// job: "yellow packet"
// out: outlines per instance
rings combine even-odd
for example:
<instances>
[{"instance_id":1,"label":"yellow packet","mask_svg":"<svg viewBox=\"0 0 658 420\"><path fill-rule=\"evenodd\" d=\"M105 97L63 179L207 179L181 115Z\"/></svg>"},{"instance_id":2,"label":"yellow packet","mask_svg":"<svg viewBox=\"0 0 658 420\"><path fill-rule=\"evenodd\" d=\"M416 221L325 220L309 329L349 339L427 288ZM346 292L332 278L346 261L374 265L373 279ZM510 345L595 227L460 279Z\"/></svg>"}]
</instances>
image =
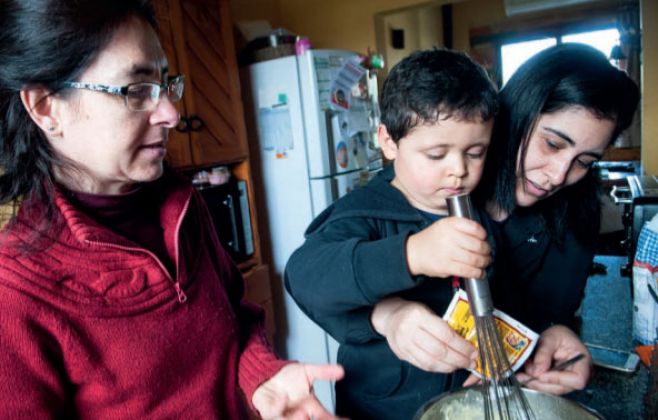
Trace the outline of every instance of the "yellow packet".
<instances>
[{"instance_id":1,"label":"yellow packet","mask_svg":"<svg viewBox=\"0 0 658 420\"><path fill-rule=\"evenodd\" d=\"M493 313L509 363L513 371L517 371L525 362L532 352L539 338L538 334L527 327L501 311L494 309ZM470 342L477 348L478 346L475 325L475 319L471 313L466 292L460 289L454 296L443 318L458 334ZM471 371L482 379L483 375L479 358L476 362L476 369Z\"/></svg>"}]
</instances>

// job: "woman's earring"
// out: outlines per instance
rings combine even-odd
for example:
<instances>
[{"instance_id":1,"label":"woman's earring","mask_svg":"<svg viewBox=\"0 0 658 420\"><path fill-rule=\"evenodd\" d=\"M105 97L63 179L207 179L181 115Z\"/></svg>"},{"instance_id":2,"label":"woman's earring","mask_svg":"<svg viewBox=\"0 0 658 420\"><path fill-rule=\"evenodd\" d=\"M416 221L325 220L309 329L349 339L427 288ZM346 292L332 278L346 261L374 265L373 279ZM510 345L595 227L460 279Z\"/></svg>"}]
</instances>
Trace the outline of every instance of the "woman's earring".
<instances>
[{"instance_id":1,"label":"woman's earring","mask_svg":"<svg viewBox=\"0 0 658 420\"><path fill-rule=\"evenodd\" d=\"M56 131L57 127L57 123L56 121L52 119L48 119L46 123L46 129L47 131L52 133L52 132Z\"/></svg>"}]
</instances>

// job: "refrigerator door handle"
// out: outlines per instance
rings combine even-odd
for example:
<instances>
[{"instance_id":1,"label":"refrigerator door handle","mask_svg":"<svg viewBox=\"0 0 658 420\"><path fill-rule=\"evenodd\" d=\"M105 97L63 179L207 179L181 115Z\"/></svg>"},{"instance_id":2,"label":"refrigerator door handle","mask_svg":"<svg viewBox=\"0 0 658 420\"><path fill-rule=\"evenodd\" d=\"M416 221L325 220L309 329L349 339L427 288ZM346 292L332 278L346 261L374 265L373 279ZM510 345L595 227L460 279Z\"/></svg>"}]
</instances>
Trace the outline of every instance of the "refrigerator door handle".
<instances>
[{"instance_id":1,"label":"refrigerator door handle","mask_svg":"<svg viewBox=\"0 0 658 420\"><path fill-rule=\"evenodd\" d=\"M333 122L334 118L337 118L337 112L330 110L324 110L325 119L325 123L327 136L327 144L330 174L334 174L336 166L336 152L335 148L336 146L334 137Z\"/></svg>"},{"instance_id":2,"label":"refrigerator door handle","mask_svg":"<svg viewBox=\"0 0 658 420\"><path fill-rule=\"evenodd\" d=\"M331 192L331 196L332 202L338 200L340 197L338 182L336 178L331 178L330 183Z\"/></svg>"}]
</instances>

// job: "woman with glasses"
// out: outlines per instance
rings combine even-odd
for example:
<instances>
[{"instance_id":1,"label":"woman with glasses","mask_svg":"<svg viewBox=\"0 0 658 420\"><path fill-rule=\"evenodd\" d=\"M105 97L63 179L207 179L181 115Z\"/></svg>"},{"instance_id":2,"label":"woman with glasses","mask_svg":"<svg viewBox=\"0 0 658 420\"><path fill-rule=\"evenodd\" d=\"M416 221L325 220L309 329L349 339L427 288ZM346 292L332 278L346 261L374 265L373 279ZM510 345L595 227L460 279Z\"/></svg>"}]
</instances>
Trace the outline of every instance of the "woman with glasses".
<instances>
[{"instance_id":1,"label":"woman with glasses","mask_svg":"<svg viewBox=\"0 0 658 420\"><path fill-rule=\"evenodd\" d=\"M338 380L342 374L340 366L291 363L277 359L264 336L263 311L242 301L243 288L240 273L220 246L205 207L190 183L163 166L169 132L180 119L174 104L183 94L184 76L171 74L156 34L153 10L148 0L2 0L0 8L0 204L14 203L18 210L2 231L0 248L0 418L211 418L233 419L246 418L246 401L265 418L332 418L311 394L313 379Z\"/></svg>"}]
</instances>

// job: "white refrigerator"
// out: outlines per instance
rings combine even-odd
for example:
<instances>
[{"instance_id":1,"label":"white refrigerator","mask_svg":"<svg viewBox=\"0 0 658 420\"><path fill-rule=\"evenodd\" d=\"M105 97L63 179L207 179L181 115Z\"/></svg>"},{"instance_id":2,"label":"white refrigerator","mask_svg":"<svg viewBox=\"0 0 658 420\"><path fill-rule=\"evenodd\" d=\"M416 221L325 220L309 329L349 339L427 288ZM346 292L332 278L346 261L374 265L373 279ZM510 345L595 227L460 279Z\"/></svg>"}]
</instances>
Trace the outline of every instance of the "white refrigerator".
<instances>
[{"instance_id":1,"label":"white refrigerator","mask_svg":"<svg viewBox=\"0 0 658 420\"><path fill-rule=\"evenodd\" d=\"M267 229L262 234L269 235L274 275L283 291L283 276L285 265L293 251L303 243L305 230L313 219L332 202L368 180L373 171L381 167L381 156L376 140L376 130L379 119L377 102L376 81L360 64L359 55L348 51L332 50L308 50L300 55L289 56L256 63L242 69L243 86L249 124L252 124L251 149L260 165L254 172L260 174L260 181L266 206L266 216L260 208L260 218L266 217ZM290 359L311 363L335 363L338 344L300 310L288 293L284 291L283 308L277 305L278 311L285 310L285 326L277 328L277 334L286 334L277 338L278 348ZM333 410L335 403L333 384L326 382L315 382L314 391L325 407Z\"/></svg>"}]
</instances>

